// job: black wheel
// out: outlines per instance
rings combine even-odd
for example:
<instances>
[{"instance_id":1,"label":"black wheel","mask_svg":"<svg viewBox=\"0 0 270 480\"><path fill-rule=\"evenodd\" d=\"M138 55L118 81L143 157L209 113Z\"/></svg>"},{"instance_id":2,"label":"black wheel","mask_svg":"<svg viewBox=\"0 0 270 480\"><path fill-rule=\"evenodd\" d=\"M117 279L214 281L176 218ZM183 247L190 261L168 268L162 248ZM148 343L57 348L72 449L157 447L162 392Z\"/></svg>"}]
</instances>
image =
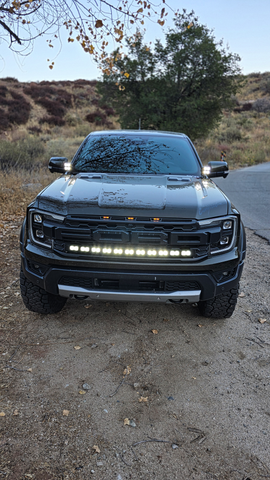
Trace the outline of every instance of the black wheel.
<instances>
[{"instance_id":1,"label":"black wheel","mask_svg":"<svg viewBox=\"0 0 270 480\"><path fill-rule=\"evenodd\" d=\"M20 281L21 295L24 303L27 308L31 311L43 314L50 314L59 312L64 306L66 302L66 298L51 294L47 292L43 289L34 284L27 279L21 270L20 277Z\"/></svg>"},{"instance_id":2,"label":"black wheel","mask_svg":"<svg viewBox=\"0 0 270 480\"><path fill-rule=\"evenodd\" d=\"M217 296L210 300L198 302L200 303L198 305L200 313L205 317L212 318L229 318L233 313L237 302L238 294L238 285L236 288L232 288L231 290L227 292Z\"/></svg>"}]
</instances>

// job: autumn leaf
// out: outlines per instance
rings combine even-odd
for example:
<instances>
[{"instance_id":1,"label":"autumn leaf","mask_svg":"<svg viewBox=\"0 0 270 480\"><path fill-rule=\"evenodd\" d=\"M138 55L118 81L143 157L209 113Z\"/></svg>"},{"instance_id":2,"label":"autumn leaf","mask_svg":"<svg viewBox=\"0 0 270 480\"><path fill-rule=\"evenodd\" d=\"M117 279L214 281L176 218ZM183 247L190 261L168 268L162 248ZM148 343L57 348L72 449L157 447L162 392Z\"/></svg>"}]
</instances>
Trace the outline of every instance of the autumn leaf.
<instances>
[{"instance_id":1,"label":"autumn leaf","mask_svg":"<svg viewBox=\"0 0 270 480\"><path fill-rule=\"evenodd\" d=\"M79 346L74 346L74 349L77 350L81 349L81 347Z\"/></svg>"},{"instance_id":2,"label":"autumn leaf","mask_svg":"<svg viewBox=\"0 0 270 480\"><path fill-rule=\"evenodd\" d=\"M125 74L124 72L124 76L127 78L129 78L130 74L126 72Z\"/></svg>"},{"instance_id":3,"label":"autumn leaf","mask_svg":"<svg viewBox=\"0 0 270 480\"><path fill-rule=\"evenodd\" d=\"M123 374L124 376L129 375L131 372L131 368L132 367L128 366L124 369Z\"/></svg>"},{"instance_id":4,"label":"autumn leaf","mask_svg":"<svg viewBox=\"0 0 270 480\"><path fill-rule=\"evenodd\" d=\"M127 418L125 418L124 421L124 425L130 425L130 420Z\"/></svg>"},{"instance_id":5,"label":"autumn leaf","mask_svg":"<svg viewBox=\"0 0 270 480\"><path fill-rule=\"evenodd\" d=\"M145 402L149 401L148 400L148 397L145 397L141 396L138 400L140 403Z\"/></svg>"},{"instance_id":6,"label":"autumn leaf","mask_svg":"<svg viewBox=\"0 0 270 480\"><path fill-rule=\"evenodd\" d=\"M93 451L94 449L96 453L100 453L100 450L98 446L96 445L95 445L91 448L93 448Z\"/></svg>"},{"instance_id":7,"label":"autumn leaf","mask_svg":"<svg viewBox=\"0 0 270 480\"><path fill-rule=\"evenodd\" d=\"M158 334L158 330L154 329L150 331L154 334Z\"/></svg>"},{"instance_id":8,"label":"autumn leaf","mask_svg":"<svg viewBox=\"0 0 270 480\"><path fill-rule=\"evenodd\" d=\"M69 414L69 410L63 410L63 416L68 416Z\"/></svg>"},{"instance_id":9,"label":"autumn leaf","mask_svg":"<svg viewBox=\"0 0 270 480\"><path fill-rule=\"evenodd\" d=\"M160 20L160 19L156 22L161 26L162 26L166 23L165 22L164 20Z\"/></svg>"},{"instance_id":10,"label":"autumn leaf","mask_svg":"<svg viewBox=\"0 0 270 480\"><path fill-rule=\"evenodd\" d=\"M259 323L264 324L267 320L264 318L260 318L258 319Z\"/></svg>"},{"instance_id":11,"label":"autumn leaf","mask_svg":"<svg viewBox=\"0 0 270 480\"><path fill-rule=\"evenodd\" d=\"M19 412L16 408L13 413L14 416L18 416L19 414Z\"/></svg>"},{"instance_id":12,"label":"autumn leaf","mask_svg":"<svg viewBox=\"0 0 270 480\"><path fill-rule=\"evenodd\" d=\"M101 28L103 25L103 24L102 20L97 20L95 24L96 29L97 28Z\"/></svg>"},{"instance_id":13,"label":"autumn leaf","mask_svg":"<svg viewBox=\"0 0 270 480\"><path fill-rule=\"evenodd\" d=\"M83 390L79 390L78 394L79 392L79 394L83 395L87 392Z\"/></svg>"},{"instance_id":14,"label":"autumn leaf","mask_svg":"<svg viewBox=\"0 0 270 480\"><path fill-rule=\"evenodd\" d=\"M0 412L0 417L4 417L5 415L5 413L4 412Z\"/></svg>"}]
</instances>

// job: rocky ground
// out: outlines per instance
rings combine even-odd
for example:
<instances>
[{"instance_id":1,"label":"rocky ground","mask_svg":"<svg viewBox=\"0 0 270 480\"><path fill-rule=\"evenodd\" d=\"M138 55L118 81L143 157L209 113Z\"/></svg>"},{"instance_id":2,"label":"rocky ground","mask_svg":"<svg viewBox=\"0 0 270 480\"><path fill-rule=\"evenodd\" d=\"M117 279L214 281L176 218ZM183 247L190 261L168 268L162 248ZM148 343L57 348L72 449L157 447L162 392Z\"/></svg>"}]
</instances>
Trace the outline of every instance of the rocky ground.
<instances>
[{"instance_id":1,"label":"rocky ground","mask_svg":"<svg viewBox=\"0 0 270 480\"><path fill-rule=\"evenodd\" d=\"M128 479L183 480L189 479L254 480L270 478L270 372L270 245L265 241L247 230L248 252L237 308L231 319L214 321L200 317L197 308L192 306L86 302L68 301L63 311L56 315L44 316L27 311L21 300L19 290L19 254L18 235L21 218L11 216L0 219L0 317L1 321L0 382L0 478L11 480L24 479L50 480L55 479L73 479L124 480Z\"/></svg>"}]
</instances>

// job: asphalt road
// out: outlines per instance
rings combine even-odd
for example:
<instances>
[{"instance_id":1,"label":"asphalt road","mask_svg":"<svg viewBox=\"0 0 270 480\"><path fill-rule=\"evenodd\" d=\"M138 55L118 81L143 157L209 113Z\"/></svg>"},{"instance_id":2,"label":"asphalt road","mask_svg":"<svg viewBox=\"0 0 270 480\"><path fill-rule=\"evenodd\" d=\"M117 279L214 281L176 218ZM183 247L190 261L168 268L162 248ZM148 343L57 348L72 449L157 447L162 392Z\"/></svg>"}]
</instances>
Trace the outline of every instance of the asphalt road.
<instances>
[{"instance_id":1,"label":"asphalt road","mask_svg":"<svg viewBox=\"0 0 270 480\"><path fill-rule=\"evenodd\" d=\"M243 221L245 226L255 231L256 233L270 242L270 162L250 167L243 168L239 170L231 171L226 179L219 178L214 181L224 192L228 196L235 206L241 212Z\"/></svg>"}]
</instances>

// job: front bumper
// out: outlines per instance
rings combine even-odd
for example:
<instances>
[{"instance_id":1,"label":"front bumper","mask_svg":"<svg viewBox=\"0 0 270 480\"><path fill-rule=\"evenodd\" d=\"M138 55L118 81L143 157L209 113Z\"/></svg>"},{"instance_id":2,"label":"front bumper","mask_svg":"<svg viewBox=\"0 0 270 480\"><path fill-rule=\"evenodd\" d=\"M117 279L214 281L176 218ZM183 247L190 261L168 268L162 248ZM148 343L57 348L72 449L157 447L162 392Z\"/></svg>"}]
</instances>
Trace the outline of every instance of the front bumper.
<instances>
[{"instance_id":1,"label":"front bumper","mask_svg":"<svg viewBox=\"0 0 270 480\"><path fill-rule=\"evenodd\" d=\"M217 256L213 259L199 264L183 265L181 270L176 266L146 265L138 267L118 264L90 265L86 262L78 262L56 259L54 254L46 254L46 259L35 246L29 245L22 255L22 268L26 277L34 284L40 286L47 292L65 297L81 299L119 301L126 301L169 302L174 301L194 303L200 301L210 299L225 292L238 285L244 264L244 255L242 254L240 260L236 250L220 256L217 263ZM227 271L227 275L219 279L217 273Z\"/></svg>"}]
</instances>

